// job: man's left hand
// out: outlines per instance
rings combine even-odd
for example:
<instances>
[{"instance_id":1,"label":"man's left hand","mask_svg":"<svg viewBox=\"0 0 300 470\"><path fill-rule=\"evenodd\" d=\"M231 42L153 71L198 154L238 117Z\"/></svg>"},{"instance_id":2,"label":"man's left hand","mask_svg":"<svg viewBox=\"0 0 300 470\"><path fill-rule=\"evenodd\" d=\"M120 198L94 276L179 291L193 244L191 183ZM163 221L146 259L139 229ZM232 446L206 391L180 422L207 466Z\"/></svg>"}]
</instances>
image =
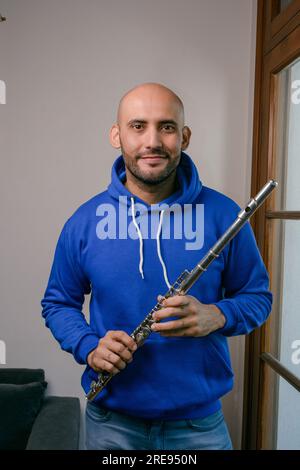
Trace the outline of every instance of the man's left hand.
<instances>
[{"instance_id":1,"label":"man's left hand","mask_svg":"<svg viewBox=\"0 0 300 470\"><path fill-rule=\"evenodd\" d=\"M196 337L205 336L224 326L226 320L220 309L214 305L202 303L192 296L186 295L177 295L166 299L162 303L163 307L154 314L153 318L156 322L171 317L179 317L179 319L161 323L154 323L152 326L152 331L160 333L163 336L173 336L171 337L185 336ZM160 295L157 299L160 300Z\"/></svg>"}]
</instances>

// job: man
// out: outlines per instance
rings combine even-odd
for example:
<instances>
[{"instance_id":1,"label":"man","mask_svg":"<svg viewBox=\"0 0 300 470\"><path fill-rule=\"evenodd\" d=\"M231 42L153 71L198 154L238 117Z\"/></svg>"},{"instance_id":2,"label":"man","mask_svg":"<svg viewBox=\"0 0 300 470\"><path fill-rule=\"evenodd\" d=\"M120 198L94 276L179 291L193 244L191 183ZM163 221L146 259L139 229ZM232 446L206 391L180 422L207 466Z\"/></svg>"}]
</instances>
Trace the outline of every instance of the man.
<instances>
[{"instance_id":1,"label":"man","mask_svg":"<svg viewBox=\"0 0 300 470\"><path fill-rule=\"evenodd\" d=\"M185 152L192 132L184 123L183 103L171 90L159 84L146 83L129 91L120 102L116 124L112 126L110 137L113 148L121 148L122 154L113 164L111 185L107 189L82 205L67 221L59 238L49 281L42 304L46 323L64 350L71 352L78 363L87 365L82 377L82 385L86 393L99 371L113 373L114 377L97 397L86 407L87 449L232 449L231 442L221 409L220 398L233 388L233 378L226 336L247 334L265 321L271 309L272 295L268 289L268 275L258 250L250 225L246 224L186 295L170 297L163 302L163 308L156 313L153 333L136 352L136 345L130 335L155 305L159 294L164 294L185 269L192 269L235 219L240 209L232 200L218 192L202 185L195 165ZM89 325L81 311L85 295L91 292Z\"/></svg>"}]
</instances>

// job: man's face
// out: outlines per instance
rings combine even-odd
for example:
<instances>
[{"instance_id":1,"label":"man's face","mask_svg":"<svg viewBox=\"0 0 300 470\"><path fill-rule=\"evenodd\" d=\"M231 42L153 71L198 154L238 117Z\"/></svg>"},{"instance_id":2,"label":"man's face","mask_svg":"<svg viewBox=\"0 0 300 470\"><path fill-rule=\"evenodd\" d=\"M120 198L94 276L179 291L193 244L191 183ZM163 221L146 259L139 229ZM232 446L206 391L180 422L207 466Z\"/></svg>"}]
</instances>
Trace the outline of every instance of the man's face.
<instances>
[{"instance_id":1,"label":"man's face","mask_svg":"<svg viewBox=\"0 0 300 470\"><path fill-rule=\"evenodd\" d=\"M187 147L189 140L190 132L188 128L184 126L184 121L183 111L178 101L169 93L158 88L145 87L147 89L139 89L126 96L120 107L118 119L118 124L112 127L112 138L114 147L121 147L127 171L143 184L156 185L166 180L176 169L180 161L181 151Z\"/></svg>"}]
</instances>

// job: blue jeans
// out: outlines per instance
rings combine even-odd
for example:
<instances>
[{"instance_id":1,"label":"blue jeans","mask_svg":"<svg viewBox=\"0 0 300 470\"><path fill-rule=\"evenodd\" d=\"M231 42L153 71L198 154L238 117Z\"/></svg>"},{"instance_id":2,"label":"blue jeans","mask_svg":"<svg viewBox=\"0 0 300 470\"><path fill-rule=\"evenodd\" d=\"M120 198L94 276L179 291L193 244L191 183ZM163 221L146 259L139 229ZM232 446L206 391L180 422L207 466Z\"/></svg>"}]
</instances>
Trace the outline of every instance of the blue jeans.
<instances>
[{"instance_id":1,"label":"blue jeans","mask_svg":"<svg viewBox=\"0 0 300 470\"><path fill-rule=\"evenodd\" d=\"M232 450L232 444L224 418L222 410L220 410L207 417L199 419L189 419L173 421L153 420L148 420L133 417L104 409L92 403L88 402L86 408L86 450L188 450Z\"/></svg>"}]
</instances>

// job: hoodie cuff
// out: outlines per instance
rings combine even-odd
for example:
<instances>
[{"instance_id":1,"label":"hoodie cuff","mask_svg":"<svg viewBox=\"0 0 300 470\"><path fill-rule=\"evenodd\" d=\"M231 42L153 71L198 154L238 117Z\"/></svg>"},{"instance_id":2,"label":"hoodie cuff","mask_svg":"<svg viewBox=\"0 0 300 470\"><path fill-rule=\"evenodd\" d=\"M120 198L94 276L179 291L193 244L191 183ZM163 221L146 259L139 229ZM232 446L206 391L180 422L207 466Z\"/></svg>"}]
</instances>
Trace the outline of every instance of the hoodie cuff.
<instances>
[{"instance_id":1,"label":"hoodie cuff","mask_svg":"<svg viewBox=\"0 0 300 470\"><path fill-rule=\"evenodd\" d=\"M223 327L217 330L217 332L222 334L226 336L230 336L233 335L236 330L238 323L238 317L236 309L234 304L232 300L228 299L225 299L213 304L220 309L225 318L225 323Z\"/></svg>"},{"instance_id":2,"label":"hoodie cuff","mask_svg":"<svg viewBox=\"0 0 300 470\"><path fill-rule=\"evenodd\" d=\"M90 334L85 336L81 339L74 352L74 356L76 360L79 364L87 364L87 357L89 353L97 347L100 339L101 338L94 334Z\"/></svg>"}]
</instances>

